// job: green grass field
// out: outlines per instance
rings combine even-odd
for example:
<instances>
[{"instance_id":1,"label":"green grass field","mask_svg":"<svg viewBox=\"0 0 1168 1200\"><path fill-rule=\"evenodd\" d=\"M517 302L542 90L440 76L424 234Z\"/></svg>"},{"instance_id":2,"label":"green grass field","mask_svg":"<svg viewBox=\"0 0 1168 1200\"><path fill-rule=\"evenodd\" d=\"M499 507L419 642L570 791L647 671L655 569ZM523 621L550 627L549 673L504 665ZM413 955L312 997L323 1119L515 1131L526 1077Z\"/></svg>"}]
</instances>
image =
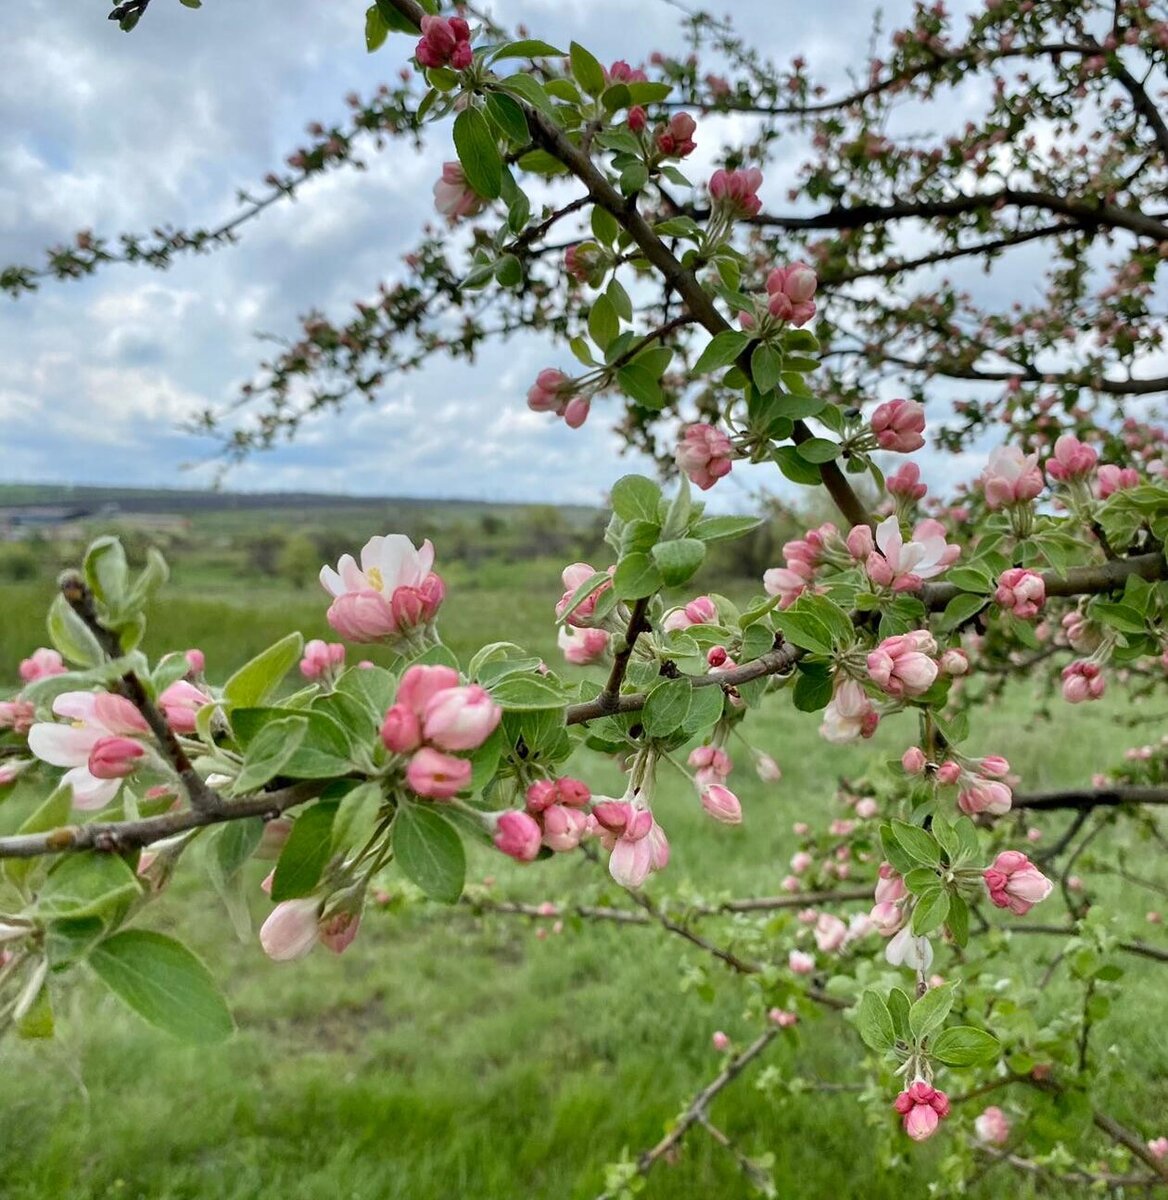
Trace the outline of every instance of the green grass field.
<instances>
[{"instance_id":1,"label":"green grass field","mask_svg":"<svg viewBox=\"0 0 1168 1200\"><path fill-rule=\"evenodd\" d=\"M743 1016L747 992L741 981L659 929L569 924L541 940L526 920L418 905L368 913L356 943L339 959L319 950L302 963L269 963L254 937L241 944L192 861L145 920L155 928L176 930L199 950L227 990L240 1026L233 1041L212 1049L184 1048L129 1017L93 980L78 980L58 999L58 1037L48 1044L8 1041L0 1052L0 1196L74 1198L360 1200L587 1199L603 1190L603 1164L653 1144L686 1101L720 1066L709 1037L718 1027L743 1043L758 1029ZM650 882L651 894L774 894L795 846L791 823L835 813L835 779L865 769L871 748L829 747L816 736L817 721L772 698L753 722L754 735L784 766L780 785L761 785L742 756L734 779L747 815L738 829L713 825L684 787L670 780L658 811L675 847L670 869ZM871 1165L888 1104L866 1107L845 1094L776 1099L757 1090L758 1067L716 1101L711 1116L751 1154L773 1153L780 1197L901 1200L928 1195L927 1171L946 1153L943 1136L924 1148L905 1145L904 1166L884 1170ZM277 587L206 590L184 582L181 566L165 608L154 614L146 647L151 653L199 644L216 679L290 627L326 634L322 596ZM974 745L1009 757L1029 788L1081 783L1120 755L1130 736L1111 722L1120 702L1071 709L1057 728L1029 721L1025 693L974 714ZM555 563L452 572L442 635L459 652L495 638L516 639L555 661L550 611L559 591ZM1163 965L1129 958L1124 1000L1099 1027L1096 1046L1122 1042L1144 1073L1137 1081L1103 1073L1100 1095L1114 1115L1147 1132L1168 1132L1168 1044L1162 1031ZM495 877L493 894L533 900L620 898L601 870L578 855L522 869L497 855L474 853L469 880ZM765 1061L788 1079L854 1081L864 1078L862 1045L837 1017L807 1015L800 1041L775 1046ZM749 1191L730 1157L697 1129L674 1164L657 1166L642 1192L646 1200L746 1196ZM40 642L50 585L35 583L1 588L0 661L9 666ZM968 1193L980 1198L1072 1194L997 1169ZM576 770L601 791L619 786L614 766L584 752ZM885 723L879 747L897 755L913 736L908 717ZM1122 932L1148 937L1138 895ZM266 912L259 863L251 865L257 919ZM1132 864L1148 856L1129 829L1120 828ZM1040 972L1043 943L1034 939L1024 948ZM1052 897L1041 916L1061 921L1062 902ZM1061 815L1045 823L1052 839L1067 821ZM699 966L709 988L686 986ZM1113 900L1119 891L1104 881L1099 897Z\"/></svg>"}]
</instances>

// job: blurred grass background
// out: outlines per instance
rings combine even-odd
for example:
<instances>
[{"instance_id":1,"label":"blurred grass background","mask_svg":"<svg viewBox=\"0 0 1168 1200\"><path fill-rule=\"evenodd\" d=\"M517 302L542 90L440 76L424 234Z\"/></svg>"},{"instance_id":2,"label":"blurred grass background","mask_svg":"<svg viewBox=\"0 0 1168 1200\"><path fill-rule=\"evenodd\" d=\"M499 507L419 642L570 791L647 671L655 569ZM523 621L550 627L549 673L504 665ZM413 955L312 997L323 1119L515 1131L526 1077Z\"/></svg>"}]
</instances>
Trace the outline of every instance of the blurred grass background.
<instances>
[{"instance_id":1,"label":"blurred grass background","mask_svg":"<svg viewBox=\"0 0 1168 1200\"><path fill-rule=\"evenodd\" d=\"M744 1045L758 1029L745 1020L746 987L727 972L656 927L540 923L422 905L368 911L358 941L339 959L319 950L299 964L272 964L253 938L241 943L193 862L185 862L177 880L144 922L183 937L203 955L233 1003L240 1033L223 1047L183 1048L127 1015L94 980L78 979L59 996L55 1041L0 1046L0 1196L204 1200L278 1196L296 1200L590 1198L603 1188L603 1164L650 1146L721 1062L709 1043L716 1028ZM268 523L284 540L305 537L319 566L321 549L355 549L393 514L365 509L336 516L198 517L168 550L174 580L150 620L149 653L200 646L215 680L291 628L326 637L324 593L255 556L256 529ZM836 780L871 765L872 747L830 747L816 736L818 720L771 696L746 729L784 768L781 784L760 784L740 748L733 782L747 814L741 828L714 826L681 780L666 778L658 812L675 851L669 870L649 883L651 894L775 894L797 843L791 822L824 823L846 812L834 798ZM597 522L578 516L553 523L560 539L548 549L546 513L517 535L514 520L486 510L458 514L468 555L446 555L458 535L433 515L414 513L413 536L434 536L450 592L440 620L444 640L461 654L494 639L516 640L557 662L552 614L563 563L601 552ZM945 1153L945 1138L905 1151L905 1167L877 1168L878 1134L853 1096L812 1094L786 1099L757 1090L758 1065L717 1100L710 1116L750 1154L774 1153L779 1197L897 1200L926 1195L928 1171ZM1128 711L1122 698L1060 711L1057 726L1034 719L1032 692L1024 685L974 715L973 747L1007 755L1029 789L1085 783L1140 737L1115 724ZM1162 1027L1163 965L1125 957L1124 996L1094 1036L1101 1053L1113 1042L1142 1067L1139 1080L1104 1071L1099 1086L1111 1113L1149 1134L1168 1132L1168 1045ZM535 901L621 899L601 869L576 854L526 868L474 849L468 882L494 877L491 895ZM54 572L78 547L35 544L35 571L0 584L0 665L6 678L19 658L41 643ZM764 1059L789 1079L854 1081L863 1077L860 1041L835 1016L807 1014L796 1038L781 1038ZM657 1165L642 1194L648 1200L746 1196L749 1190L731 1158L695 1129L675 1163ZM1071 1195L1067 1188L995 1169L968 1194L978 1197ZM1157 938L1142 920L1147 898L1101 878L1092 893L1118 905L1128 937ZM715 563L721 589L749 595L758 565L748 547L740 559ZM1158 879L1156 857L1129 825L1114 831L1132 869ZM582 750L575 770L601 792L620 788L614 764ZM884 723L876 754L898 755L916 732L907 716ZM1032 938L1019 946L1039 974L1051 947ZM269 908L257 885L268 866L251 863L257 924ZM1052 840L1069 819L1056 814L1038 823ZM1066 917L1057 896L1043 906L1044 922Z\"/></svg>"}]
</instances>

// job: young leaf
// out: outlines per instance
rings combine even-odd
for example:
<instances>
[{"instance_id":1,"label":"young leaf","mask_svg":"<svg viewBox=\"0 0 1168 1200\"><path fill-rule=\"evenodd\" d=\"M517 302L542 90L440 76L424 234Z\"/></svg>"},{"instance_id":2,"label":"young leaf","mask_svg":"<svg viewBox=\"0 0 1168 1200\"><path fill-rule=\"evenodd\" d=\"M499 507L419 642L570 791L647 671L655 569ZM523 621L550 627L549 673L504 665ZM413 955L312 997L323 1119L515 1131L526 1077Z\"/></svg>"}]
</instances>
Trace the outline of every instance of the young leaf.
<instances>
[{"instance_id":1,"label":"young leaf","mask_svg":"<svg viewBox=\"0 0 1168 1200\"><path fill-rule=\"evenodd\" d=\"M605 88L605 76L603 68L596 58L585 48L574 41L570 43L569 57L573 76L588 95L594 98L600 97Z\"/></svg>"},{"instance_id":2,"label":"young leaf","mask_svg":"<svg viewBox=\"0 0 1168 1200\"><path fill-rule=\"evenodd\" d=\"M495 136L482 112L478 108L468 107L456 116L453 131L454 145L468 184L479 196L491 200L498 198L502 189L502 162Z\"/></svg>"},{"instance_id":3,"label":"young leaf","mask_svg":"<svg viewBox=\"0 0 1168 1200\"><path fill-rule=\"evenodd\" d=\"M271 899L276 902L308 895L315 889L332 854L332 828L338 806L336 802L319 802L298 815L278 861L272 883Z\"/></svg>"},{"instance_id":4,"label":"young leaf","mask_svg":"<svg viewBox=\"0 0 1168 1200\"><path fill-rule=\"evenodd\" d=\"M749 342L748 335L732 330L725 330L715 335L702 352L691 370L693 374L705 374L729 365L734 362Z\"/></svg>"},{"instance_id":5,"label":"young leaf","mask_svg":"<svg viewBox=\"0 0 1168 1200\"><path fill-rule=\"evenodd\" d=\"M944 1030L930 1048L930 1055L949 1066L958 1067L989 1065L997 1061L1001 1048L997 1038L985 1031L968 1026L954 1026Z\"/></svg>"},{"instance_id":6,"label":"young leaf","mask_svg":"<svg viewBox=\"0 0 1168 1200\"><path fill-rule=\"evenodd\" d=\"M667 587L679 586L689 580L702 564L705 556L705 545L702 541L692 538L678 538L654 544L651 554Z\"/></svg>"},{"instance_id":7,"label":"young leaf","mask_svg":"<svg viewBox=\"0 0 1168 1200\"><path fill-rule=\"evenodd\" d=\"M641 721L646 733L653 737L664 737L676 733L685 724L694 688L685 678L664 681L650 691L641 714Z\"/></svg>"},{"instance_id":8,"label":"young leaf","mask_svg":"<svg viewBox=\"0 0 1168 1200\"><path fill-rule=\"evenodd\" d=\"M257 790L277 775L296 753L304 739L308 729L308 719L303 716L291 716L268 723L247 748L243 764L232 788L234 795L243 795Z\"/></svg>"},{"instance_id":9,"label":"young leaf","mask_svg":"<svg viewBox=\"0 0 1168 1200\"><path fill-rule=\"evenodd\" d=\"M234 1032L234 1021L223 996L206 966L180 942L153 931L130 929L115 934L96 945L89 955L90 966L107 987L142 1018L183 1041L206 1044L222 1041Z\"/></svg>"},{"instance_id":10,"label":"young leaf","mask_svg":"<svg viewBox=\"0 0 1168 1200\"><path fill-rule=\"evenodd\" d=\"M266 649L234 673L225 685L223 691L224 699L233 706L250 707L262 705L270 698L289 669L301 658L303 649L303 636L299 633L291 633Z\"/></svg>"},{"instance_id":11,"label":"young leaf","mask_svg":"<svg viewBox=\"0 0 1168 1200\"><path fill-rule=\"evenodd\" d=\"M912 1004L909 1013L909 1024L912 1035L918 1042L934 1030L942 1025L953 1005L955 997L955 984L948 983L929 990Z\"/></svg>"},{"instance_id":12,"label":"young leaf","mask_svg":"<svg viewBox=\"0 0 1168 1200\"><path fill-rule=\"evenodd\" d=\"M894 819L891 824L896 838L907 854L922 864L929 866L940 866L941 857L938 845L930 834L918 826Z\"/></svg>"},{"instance_id":13,"label":"young leaf","mask_svg":"<svg viewBox=\"0 0 1168 1200\"><path fill-rule=\"evenodd\" d=\"M893 1020L888 1007L882 998L873 990L869 989L864 992L861 998L857 1020L857 1027L863 1041L872 1049L879 1052L885 1052L893 1048L896 1038Z\"/></svg>"},{"instance_id":14,"label":"young leaf","mask_svg":"<svg viewBox=\"0 0 1168 1200\"><path fill-rule=\"evenodd\" d=\"M447 820L428 805L421 803L408 803L400 806L393 822L393 844L396 860L403 873L432 899L451 904L456 903L462 892L466 868L464 848L459 834Z\"/></svg>"},{"instance_id":15,"label":"young leaf","mask_svg":"<svg viewBox=\"0 0 1168 1200\"><path fill-rule=\"evenodd\" d=\"M68 856L51 870L37 898L36 913L42 919L97 917L104 918L141 893L141 889L134 873L122 858L117 855L88 852Z\"/></svg>"}]
</instances>

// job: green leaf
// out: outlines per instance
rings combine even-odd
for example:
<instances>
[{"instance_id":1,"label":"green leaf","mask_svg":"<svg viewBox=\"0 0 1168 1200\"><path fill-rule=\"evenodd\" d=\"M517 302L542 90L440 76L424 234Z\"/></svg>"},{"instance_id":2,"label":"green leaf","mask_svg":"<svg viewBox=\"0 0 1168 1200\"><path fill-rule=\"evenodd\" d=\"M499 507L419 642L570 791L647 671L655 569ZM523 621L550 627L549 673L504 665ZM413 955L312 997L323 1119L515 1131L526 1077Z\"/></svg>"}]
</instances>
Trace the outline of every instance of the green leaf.
<instances>
[{"instance_id":1,"label":"green leaf","mask_svg":"<svg viewBox=\"0 0 1168 1200\"><path fill-rule=\"evenodd\" d=\"M491 55L491 61L496 62L511 58L534 59L548 57L564 58L564 52L544 41L536 39L522 39L505 45Z\"/></svg>"},{"instance_id":2,"label":"green leaf","mask_svg":"<svg viewBox=\"0 0 1168 1200\"><path fill-rule=\"evenodd\" d=\"M332 843L335 853L342 853L364 845L373 834L384 800L381 787L377 782L369 781L351 789L341 800L332 823Z\"/></svg>"},{"instance_id":3,"label":"green leaf","mask_svg":"<svg viewBox=\"0 0 1168 1200\"><path fill-rule=\"evenodd\" d=\"M47 983L42 984L31 1004L16 1023L16 1031L21 1038L32 1040L52 1038L54 1034L54 1021L50 995Z\"/></svg>"},{"instance_id":4,"label":"green leaf","mask_svg":"<svg viewBox=\"0 0 1168 1200\"><path fill-rule=\"evenodd\" d=\"M950 1066L961 1067L992 1064L998 1060L1001 1049L998 1039L988 1032L969 1026L954 1026L944 1030L930 1048L930 1056Z\"/></svg>"},{"instance_id":5,"label":"green leaf","mask_svg":"<svg viewBox=\"0 0 1168 1200\"><path fill-rule=\"evenodd\" d=\"M762 395L774 390L779 381L782 368L782 359L769 345L759 342L751 354L751 376L756 387Z\"/></svg>"},{"instance_id":6,"label":"green leaf","mask_svg":"<svg viewBox=\"0 0 1168 1200\"><path fill-rule=\"evenodd\" d=\"M500 80L500 86L515 94L554 120L558 120L556 107L545 89L531 74L520 72ZM540 164L540 167L526 165L529 155L520 160L519 165L523 170L536 170L544 174L565 172L567 168L545 151L534 151L532 161Z\"/></svg>"},{"instance_id":7,"label":"green leaf","mask_svg":"<svg viewBox=\"0 0 1168 1200\"><path fill-rule=\"evenodd\" d=\"M47 630L51 643L70 663L84 667L93 667L105 661L105 654L95 635L71 607L62 595L58 593L50 604L47 620Z\"/></svg>"},{"instance_id":8,"label":"green leaf","mask_svg":"<svg viewBox=\"0 0 1168 1200\"><path fill-rule=\"evenodd\" d=\"M590 335L602 352L620 334L620 321L612 302L607 296L602 294L594 302L588 316L588 326Z\"/></svg>"},{"instance_id":9,"label":"green leaf","mask_svg":"<svg viewBox=\"0 0 1168 1200\"><path fill-rule=\"evenodd\" d=\"M700 518L690 530L691 536L707 542L740 537L758 527L762 523L759 518L744 516L713 516Z\"/></svg>"},{"instance_id":10,"label":"green leaf","mask_svg":"<svg viewBox=\"0 0 1168 1200\"><path fill-rule=\"evenodd\" d=\"M954 1002L956 984L947 983L929 990L912 1004L909 1013L909 1024L912 1035L918 1042L943 1024Z\"/></svg>"},{"instance_id":11,"label":"green leaf","mask_svg":"<svg viewBox=\"0 0 1168 1200\"><path fill-rule=\"evenodd\" d=\"M653 594L661 589L664 585L661 573L650 554L639 552L621 558L613 578L615 595L619 599L639 599Z\"/></svg>"},{"instance_id":12,"label":"green leaf","mask_svg":"<svg viewBox=\"0 0 1168 1200\"><path fill-rule=\"evenodd\" d=\"M646 105L658 102L667 98L672 91L672 85L661 82L638 81L628 84L632 103L640 105Z\"/></svg>"},{"instance_id":13,"label":"green leaf","mask_svg":"<svg viewBox=\"0 0 1168 1200\"><path fill-rule=\"evenodd\" d=\"M278 861L272 882L271 899L276 902L306 896L314 891L332 854L332 829L338 807L338 803L322 801L305 810L298 815Z\"/></svg>"},{"instance_id":14,"label":"green leaf","mask_svg":"<svg viewBox=\"0 0 1168 1200\"><path fill-rule=\"evenodd\" d=\"M97 539L88 546L84 562L84 572L88 585L98 599L112 609L120 607L126 595L129 577L129 571L125 553L120 541L116 537L108 535Z\"/></svg>"},{"instance_id":15,"label":"green leaf","mask_svg":"<svg viewBox=\"0 0 1168 1200\"><path fill-rule=\"evenodd\" d=\"M664 405L665 399L657 377L646 368L635 362L617 369L617 382L624 393L644 407L658 412Z\"/></svg>"},{"instance_id":16,"label":"green leaf","mask_svg":"<svg viewBox=\"0 0 1168 1200\"><path fill-rule=\"evenodd\" d=\"M590 223L593 234L597 241L602 245L610 247L615 244L620 235L620 225L610 213L598 205L594 205L591 212Z\"/></svg>"},{"instance_id":17,"label":"green leaf","mask_svg":"<svg viewBox=\"0 0 1168 1200\"><path fill-rule=\"evenodd\" d=\"M702 564L706 554L704 542L693 538L679 538L661 542L654 545L651 552L666 586L679 586L689 580Z\"/></svg>"},{"instance_id":18,"label":"green leaf","mask_svg":"<svg viewBox=\"0 0 1168 1200\"><path fill-rule=\"evenodd\" d=\"M309 711L286 708L262 708L235 708L231 715L232 730L240 746L246 750L266 725L291 715L307 719L308 727L304 738L296 751L281 769L283 774L296 779L343 777L351 768L351 747L345 731L326 711L314 709ZM337 697L330 697L321 703L335 703Z\"/></svg>"},{"instance_id":19,"label":"green leaf","mask_svg":"<svg viewBox=\"0 0 1168 1200\"><path fill-rule=\"evenodd\" d=\"M776 626L788 642L814 653L827 654L832 650L832 637L829 629L818 617L808 612L798 610L797 605L784 611L775 613L773 619Z\"/></svg>"},{"instance_id":20,"label":"green leaf","mask_svg":"<svg viewBox=\"0 0 1168 1200\"><path fill-rule=\"evenodd\" d=\"M375 4L366 9L365 20L365 41L367 52L373 53L381 47L387 39L389 29L379 7Z\"/></svg>"},{"instance_id":21,"label":"green leaf","mask_svg":"<svg viewBox=\"0 0 1168 1200\"><path fill-rule=\"evenodd\" d=\"M857 1018L857 1027L863 1041L872 1049L879 1052L885 1052L894 1048L896 1037L892 1016L884 1000L873 990L869 989L864 992L861 998Z\"/></svg>"},{"instance_id":22,"label":"green leaf","mask_svg":"<svg viewBox=\"0 0 1168 1200\"><path fill-rule=\"evenodd\" d=\"M640 719L646 733L652 737L664 737L677 733L685 723L693 692L692 684L686 679L673 679L661 683L649 692Z\"/></svg>"},{"instance_id":23,"label":"green leaf","mask_svg":"<svg viewBox=\"0 0 1168 1200\"><path fill-rule=\"evenodd\" d=\"M564 691L556 682L539 675L507 675L489 688L494 701L509 711L531 711L562 708L567 702Z\"/></svg>"},{"instance_id":24,"label":"green leaf","mask_svg":"<svg viewBox=\"0 0 1168 1200\"><path fill-rule=\"evenodd\" d=\"M94 971L112 992L143 1019L183 1041L206 1044L222 1041L234 1032L234 1022L225 1000L215 981L202 961L178 941L152 931L131 929L115 934L99 943L90 953L89 962Z\"/></svg>"},{"instance_id":25,"label":"green leaf","mask_svg":"<svg viewBox=\"0 0 1168 1200\"><path fill-rule=\"evenodd\" d=\"M308 719L303 716L291 716L268 723L247 748L242 767L233 785L232 791L236 796L256 791L276 776L298 751L308 731Z\"/></svg>"},{"instance_id":26,"label":"green leaf","mask_svg":"<svg viewBox=\"0 0 1168 1200\"><path fill-rule=\"evenodd\" d=\"M502 161L495 138L482 111L473 107L468 107L456 116L453 129L453 138L456 152L469 186L481 197L491 200L498 198L502 189Z\"/></svg>"},{"instance_id":27,"label":"green leaf","mask_svg":"<svg viewBox=\"0 0 1168 1200\"><path fill-rule=\"evenodd\" d=\"M950 897L948 892L938 887L925 892L920 895L913 912L912 929L913 934L923 936L937 929L944 923L950 909Z\"/></svg>"},{"instance_id":28,"label":"green leaf","mask_svg":"<svg viewBox=\"0 0 1168 1200\"><path fill-rule=\"evenodd\" d=\"M818 465L809 462L800 455L796 447L792 445L785 445L774 448L771 456L782 473L793 482L805 485L816 485L822 482L822 475Z\"/></svg>"},{"instance_id":29,"label":"green leaf","mask_svg":"<svg viewBox=\"0 0 1168 1200\"><path fill-rule=\"evenodd\" d=\"M833 687L831 674L826 664L800 662L793 694L793 703L798 710L806 712L815 712L824 709L832 698Z\"/></svg>"},{"instance_id":30,"label":"green leaf","mask_svg":"<svg viewBox=\"0 0 1168 1200\"><path fill-rule=\"evenodd\" d=\"M988 594L994 590L994 583L988 574L973 567L958 567L948 571L946 575L946 581L967 592L982 594Z\"/></svg>"},{"instance_id":31,"label":"green leaf","mask_svg":"<svg viewBox=\"0 0 1168 1200\"><path fill-rule=\"evenodd\" d=\"M432 899L453 905L459 899L464 884L466 864L464 848L459 834L449 822L431 807L417 803L402 803L393 822L393 844L396 860L404 874Z\"/></svg>"},{"instance_id":32,"label":"green leaf","mask_svg":"<svg viewBox=\"0 0 1168 1200\"><path fill-rule=\"evenodd\" d=\"M420 28L409 18L403 14L393 5L392 0L376 0L376 7L380 12L383 20L390 31L408 34L417 37Z\"/></svg>"},{"instance_id":33,"label":"green leaf","mask_svg":"<svg viewBox=\"0 0 1168 1200\"><path fill-rule=\"evenodd\" d=\"M72 810L72 788L68 785L60 785L50 794L17 829L18 835L40 833L59 828L67 823ZM30 858L25 859L11 858L3 861L3 871L14 884L21 885L37 864L37 860Z\"/></svg>"},{"instance_id":34,"label":"green leaf","mask_svg":"<svg viewBox=\"0 0 1168 1200\"><path fill-rule=\"evenodd\" d=\"M1125 633L1142 634L1147 631L1148 624L1146 619L1139 611L1124 604L1107 602L1097 599L1090 604L1089 615L1092 619Z\"/></svg>"},{"instance_id":35,"label":"green leaf","mask_svg":"<svg viewBox=\"0 0 1168 1200\"><path fill-rule=\"evenodd\" d=\"M940 618L940 626L942 630L952 630L962 625L976 615L987 603L987 599L983 596L963 592L952 599L946 606Z\"/></svg>"},{"instance_id":36,"label":"green leaf","mask_svg":"<svg viewBox=\"0 0 1168 1200\"><path fill-rule=\"evenodd\" d=\"M86 852L67 856L50 871L36 900L36 915L42 919L97 917L105 918L142 893L134 873L122 858L113 854Z\"/></svg>"},{"instance_id":37,"label":"green leaf","mask_svg":"<svg viewBox=\"0 0 1168 1200\"><path fill-rule=\"evenodd\" d=\"M692 374L698 375L707 373L729 365L735 361L751 339L745 334L732 330L724 330L714 336L699 356L692 369Z\"/></svg>"},{"instance_id":38,"label":"green leaf","mask_svg":"<svg viewBox=\"0 0 1168 1200\"><path fill-rule=\"evenodd\" d=\"M613 511L624 521L642 519L655 523L658 519L658 509L661 498L661 489L655 482L642 475L625 475L616 481L611 490L610 498Z\"/></svg>"},{"instance_id":39,"label":"green leaf","mask_svg":"<svg viewBox=\"0 0 1168 1200\"><path fill-rule=\"evenodd\" d=\"M264 704L273 694L286 674L301 658L303 651L303 636L299 633L291 633L266 649L234 673L224 686L223 693L224 699L233 706L252 707Z\"/></svg>"},{"instance_id":40,"label":"green leaf","mask_svg":"<svg viewBox=\"0 0 1168 1200\"><path fill-rule=\"evenodd\" d=\"M815 464L822 464L833 460L841 454L841 447L836 443L824 438L813 437L799 443L796 447L797 452L804 461Z\"/></svg>"},{"instance_id":41,"label":"green leaf","mask_svg":"<svg viewBox=\"0 0 1168 1200\"><path fill-rule=\"evenodd\" d=\"M963 947L968 943L969 923L969 907L967 903L960 895L951 893L948 913L946 919L946 925L956 945Z\"/></svg>"},{"instance_id":42,"label":"green leaf","mask_svg":"<svg viewBox=\"0 0 1168 1200\"><path fill-rule=\"evenodd\" d=\"M264 821L258 817L226 822L219 831L214 843L214 853L218 867L225 879L229 879L237 873L258 847L263 835Z\"/></svg>"},{"instance_id":43,"label":"green leaf","mask_svg":"<svg viewBox=\"0 0 1168 1200\"><path fill-rule=\"evenodd\" d=\"M899 988L894 987L890 991L888 999L888 1008L891 1015L896 1034L899 1039L906 1042L910 1041L910 1030L908 1020L910 1005L909 999L905 992Z\"/></svg>"},{"instance_id":44,"label":"green leaf","mask_svg":"<svg viewBox=\"0 0 1168 1200\"><path fill-rule=\"evenodd\" d=\"M606 85L604 70L598 60L585 48L574 41L570 45L569 56L573 76L587 94L594 98L598 98L604 90Z\"/></svg>"},{"instance_id":45,"label":"green leaf","mask_svg":"<svg viewBox=\"0 0 1168 1200\"><path fill-rule=\"evenodd\" d=\"M926 831L918 826L894 819L891 824L896 839L910 857L927 866L939 866L941 862L940 850L934 838Z\"/></svg>"}]
</instances>

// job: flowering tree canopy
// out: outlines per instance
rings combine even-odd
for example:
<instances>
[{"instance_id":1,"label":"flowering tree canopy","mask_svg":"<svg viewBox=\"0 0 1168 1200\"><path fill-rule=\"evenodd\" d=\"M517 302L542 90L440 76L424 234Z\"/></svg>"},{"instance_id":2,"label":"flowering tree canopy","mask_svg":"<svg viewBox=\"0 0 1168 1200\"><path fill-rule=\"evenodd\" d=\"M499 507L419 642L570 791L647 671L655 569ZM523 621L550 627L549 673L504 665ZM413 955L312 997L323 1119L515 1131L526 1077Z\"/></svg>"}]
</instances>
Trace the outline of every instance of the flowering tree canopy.
<instances>
[{"instance_id":1,"label":"flowering tree canopy","mask_svg":"<svg viewBox=\"0 0 1168 1200\"><path fill-rule=\"evenodd\" d=\"M850 96L825 96L801 60L778 70L711 17L688 17L695 57L603 65L577 42L566 50L413 0L378 0L366 14L369 49L409 34L416 69L370 103L354 96L352 128L321 131L228 227L109 244L88 234L40 268L10 267L0 279L15 294L120 257L164 266L176 253L228 241L240 223L383 138L452 137L434 203L465 240L431 232L410 258L411 280L386 286L345 325L314 313L300 340L248 386L256 419L225 434L232 454L273 443L314 411L381 390L389 373L524 327L545 328L580 364L539 371L526 404L578 428L610 396L629 441L653 447L672 429L677 487L628 474L610 492L609 564L569 564L554 617L568 667L604 663L605 682L553 669L513 642L489 644L461 663L438 638L445 589L434 547L389 534L321 569L330 624L345 641L391 646L396 668L346 664L346 648L289 634L216 687L196 650L148 661L139 650L145 605L167 576L158 555L135 577L115 539L97 540L49 612L52 645L21 663L22 689L0 706L0 785L35 780L45 798L18 834L0 839L6 871L1 978L5 1021L26 1034L46 1027L58 978L81 962L145 1018L195 1041L229 1035L233 1020L204 965L178 942L142 927L140 917L192 848L227 897L250 856L274 859L262 947L276 961L349 946L382 872L398 872L437 903L463 897L466 841L480 841L524 864L571 852L602 860L635 907L576 910L599 919L658 923L746 979L761 1033L744 1049L714 1034L728 1061L656 1148L609 1169L609 1195L623 1195L698 1122L711 1098L812 1010L835 1010L866 1049L864 1102L917 1142L958 1124L941 1172L958 1187L982 1154L1082 1184L1150 1186L1168 1182L1168 1144L1153 1126L1132 1128L1096 1106L1091 1029L1122 985L1124 953L1165 962L1168 951L1116 935L1113 914L1072 870L1086 845L1125 821L1163 841L1153 813L1167 798L1163 749L1150 746L1078 792L1026 793L994 747L971 744L969 713L1015 676L1049 675L1063 704L1091 703L1119 681L1141 692L1164 687L1168 514L1164 434L1143 405L1165 385L1148 367L1160 345L1153 284L1168 230L1160 210L1168 132L1149 81L1164 69L1168 28L1147 3L1069 5L992 0L959 32L941 5L922 7ZM733 901L677 920L650 895L669 865L668 812L656 794L659 773L680 770L714 823L749 820L731 786L731 738L744 742L762 779L777 783L779 766L745 740L757 708L769 696L821 717L826 743L860 742L887 721L902 734L903 755L844 788L850 815L800 825L783 896ZM714 489L740 460L772 461L789 481L826 490L840 515L787 544L748 605L686 591L713 543L749 532L753 518L709 515L692 491ZM936 272L998 261L1033 243L1046 243L1046 296L1034 305L989 312ZM911 456L932 437L950 451L991 430L997 442L977 483L962 495L929 496ZM1022 980L1019 932L1056 936L1083 1000L1077 1012L1037 1015L1042 989ZM989 81L966 127L926 145L891 120L977 78ZM706 180L684 173L710 112L750 114L751 133ZM779 136L806 135L810 157L787 181L791 212L768 209L761 192ZM566 769L579 742L621 759L628 781L622 796L601 796ZM1016 813L1073 813L1056 842L1037 852ZM724 946L693 928L725 914L766 914ZM1045 926L1031 915L1058 887L1071 920ZM752 1183L774 1193L763 1166L743 1159ZM728 74L702 73L700 54L714 53ZM118 8L124 25L142 17L145 2Z\"/></svg>"}]
</instances>

